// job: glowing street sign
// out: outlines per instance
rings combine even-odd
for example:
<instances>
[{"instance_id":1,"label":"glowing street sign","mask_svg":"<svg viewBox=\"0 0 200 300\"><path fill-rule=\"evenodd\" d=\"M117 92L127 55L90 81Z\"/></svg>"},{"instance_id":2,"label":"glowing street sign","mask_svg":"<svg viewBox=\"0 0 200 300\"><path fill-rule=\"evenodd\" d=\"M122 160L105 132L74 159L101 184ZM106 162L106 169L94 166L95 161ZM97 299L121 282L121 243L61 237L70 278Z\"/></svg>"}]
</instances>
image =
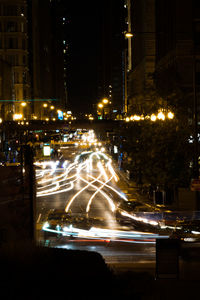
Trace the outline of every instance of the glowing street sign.
<instances>
[{"instance_id":1,"label":"glowing street sign","mask_svg":"<svg viewBox=\"0 0 200 300\"><path fill-rule=\"evenodd\" d=\"M59 110L58 111L58 118L59 120L63 120L63 111Z\"/></svg>"},{"instance_id":2,"label":"glowing street sign","mask_svg":"<svg viewBox=\"0 0 200 300\"><path fill-rule=\"evenodd\" d=\"M43 149L43 155L46 156L50 156L51 149L50 146L44 146Z\"/></svg>"}]
</instances>

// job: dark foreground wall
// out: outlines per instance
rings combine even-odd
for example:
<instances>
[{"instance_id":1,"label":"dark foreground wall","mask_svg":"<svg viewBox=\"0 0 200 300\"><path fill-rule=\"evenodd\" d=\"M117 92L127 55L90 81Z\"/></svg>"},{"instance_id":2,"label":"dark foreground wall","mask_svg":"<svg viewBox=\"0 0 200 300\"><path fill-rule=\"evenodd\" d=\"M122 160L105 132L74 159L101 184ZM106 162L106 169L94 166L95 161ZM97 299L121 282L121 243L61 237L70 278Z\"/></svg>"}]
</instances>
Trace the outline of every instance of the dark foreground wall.
<instances>
[{"instance_id":1,"label":"dark foreground wall","mask_svg":"<svg viewBox=\"0 0 200 300\"><path fill-rule=\"evenodd\" d=\"M105 291L109 291L109 287L112 286L112 274L100 254L93 252L68 250L35 246L31 243L9 244L0 249L0 262L2 279L0 287L7 291L8 299L15 299L10 296L16 297L20 295L27 296L27 299L86 299L90 296L95 299L103 295Z\"/></svg>"}]
</instances>

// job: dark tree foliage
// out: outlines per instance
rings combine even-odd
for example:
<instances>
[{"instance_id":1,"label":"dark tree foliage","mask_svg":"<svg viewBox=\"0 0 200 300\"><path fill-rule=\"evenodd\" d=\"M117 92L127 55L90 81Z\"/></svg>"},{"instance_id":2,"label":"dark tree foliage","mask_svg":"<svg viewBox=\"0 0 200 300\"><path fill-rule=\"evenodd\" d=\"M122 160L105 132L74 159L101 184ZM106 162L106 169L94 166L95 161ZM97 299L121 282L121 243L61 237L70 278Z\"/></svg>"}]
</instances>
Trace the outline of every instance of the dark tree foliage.
<instances>
[{"instance_id":1,"label":"dark tree foliage","mask_svg":"<svg viewBox=\"0 0 200 300\"><path fill-rule=\"evenodd\" d=\"M190 179L190 164L192 160L192 149L190 149L191 145L188 141L189 133L189 129L178 126L178 122L173 120L166 121L158 121L154 122L148 121L143 121L130 123L125 127L121 136L123 136L123 140L121 143L121 149L125 154L124 168L129 169L133 174L135 179L138 183L149 184L162 187L163 188L169 188L181 186L188 186Z\"/></svg>"}]
</instances>

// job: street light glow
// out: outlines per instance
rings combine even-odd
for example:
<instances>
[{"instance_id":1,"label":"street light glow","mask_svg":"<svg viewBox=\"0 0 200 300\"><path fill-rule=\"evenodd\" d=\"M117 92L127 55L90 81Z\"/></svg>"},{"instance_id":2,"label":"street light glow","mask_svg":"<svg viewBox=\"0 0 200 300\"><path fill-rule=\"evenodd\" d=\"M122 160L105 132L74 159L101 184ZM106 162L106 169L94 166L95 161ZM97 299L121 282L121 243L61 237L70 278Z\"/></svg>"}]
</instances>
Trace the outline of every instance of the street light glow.
<instances>
[{"instance_id":1,"label":"street light glow","mask_svg":"<svg viewBox=\"0 0 200 300\"><path fill-rule=\"evenodd\" d=\"M14 120L21 120L23 117L23 115L21 114L14 114L13 117Z\"/></svg>"},{"instance_id":2,"label":"street light glow","mask_svg":"<svg viewBox=\"0 0 200 300\"><path fill-rule=\"evenodd\" d=\"M165 120L165 116L163 112L159 112L157 116L158 119L161 120Z\"/></svg>"},{"instance_id":3,"label":"street light glow","mask_svg":"<svg viewBox=\"0 0 200 300\"><path fill-rule=\"evenodd\" d=\"M101 103L99 103L98 106L99 108L103 108L103 104Z\"/></svg>"},{"instance_id":4,"label":"street light glow","mask_svg":"<svg viewBox=\"0 0 200 300\"><path fill-rule=\"evenodd\" d=\"M43 106L44 107L46 108L48 106L47 103L44 103Z\"/></svg>"},{"instance_id":5,"label":"street light glow","mask_svg":"<svg viewBox=\"0 0 200 300\"><path fill-rule=\"evenodd\" d=\"M27 104L28 103L23 102L22 101L21 106L25 107Z\"/></svg>"},{"instance_id":6,"label":"street light glow","mask_svg":"<svg viewBox=\"0 0 200 300\"><path fill-rule=\"evenodd\" d=\"M169 119L173 119L174 117L174 113L170 112L169 112L167 116L168 116Z\"/></svg>"},{"instance_id":7,"label":"street light glow","mask_svg":"<svg viewBox=\"0 0 200 300\"><path fill-rule=\"evenodd\" d=\"M130 32L126 32L125 35L126 38L132 38L133 36L134 35Z\"/></svg>"},{"instance_id":8,"label":"street light glow","mask_svg":"<svg viewBox=\"0 0 200 300\"><path fill-rule=\"evenodd\" d=\"M154 114L152 114L150 118L151 120L152 121L156 121L156 115Z\"/></svg>"},{"instance_id":9,"label":"street light glow","mask_svg":"<svg viewBox=\"0 0 200 300\"><path fill-rule=\"evenodd\" d=\"M108 104L109 100L105 98L101 101L105 104Z\"/></svg>"}]
</instances>

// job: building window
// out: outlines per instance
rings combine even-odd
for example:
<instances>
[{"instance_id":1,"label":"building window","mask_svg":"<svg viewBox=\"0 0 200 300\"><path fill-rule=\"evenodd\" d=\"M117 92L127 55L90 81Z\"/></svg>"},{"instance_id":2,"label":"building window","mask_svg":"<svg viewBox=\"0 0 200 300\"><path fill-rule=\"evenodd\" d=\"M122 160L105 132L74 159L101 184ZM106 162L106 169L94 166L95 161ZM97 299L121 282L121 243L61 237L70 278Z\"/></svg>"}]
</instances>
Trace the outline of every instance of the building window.
<instances>
[{"instance_id":1,"label":"building window","mask_svg":"<svg viewBox=\"0 0 200 300\"><path fill-rule=\"evenodd\" d=\"M196 60L196 64L195 69L196 67L196 73L195 75L196 79L195 77L196 81L196 85L200 86L200 61L198 60Z\"/></svg>"},{"instance_id":2,"label":"building window","mask_svg":"<svg viewBox=\"0 0 200 300\"><path fill-rule=\"evenodd\" d=\"M18 55L8 55L7 57L6 55L6 60L13 66L18 66L19 62L18 64Z\"/></svg>"},{"instance_id":3,"label":"building window","mask_svg":"<svg viewBox=\"0 0 200 300\"><path fill-rule=\"evenodd\" d=\"M23 83L26 84L27 82L27 73L25 72L23 72Z\"/></svg>"},{"instance_id":4,"label":"building window","mask_svg":"<svg viewBox=\"0 0 200 300\"><path fill-rule=\"evenodd\" d=\"M3 15L6 16L17 16L18 14L18 7L13 5L4 5L3 10Z\"/></svg>"},{"instance_id":5,"label":"building window","mask_svg":"<svg viewBox=\"0 0 200 300\"><path fill-rule=\"evenodd\" d=\"M26 65L26 56L24 55L22 59L23 61L23 65Z\"/></svg>"},{"instance_id":6,"label":"building window","mask_svg":"<svg viewBox=\"0 0 200 300\"><path fill-rule=\"evenodd\" d=\"M17 23L15 22L8 22L6 25L6 31L9 32L17 32Z\"/></svg>"},{"instance_id":7,"label":"building window","mask_svg":"<svg viewBox=\"0 0 200 300\"><path fill-rule=\"evenodd\" d=\"M194 31L195 30L194 34L195 44L196 46L200 46L200 22L196 22L195 25Z\"/></svg>"},{"instance_id":8,"label":"building window","mask_svg":"<svg viewBox=\"0 0 200 300\"><path fill-rule=\"evenodd\" d=\"M14 72L14 83L19 83L19 73L18 72Z\"/></svg>"},{"instance_id":9,"label":"building window","mask_svg":"<svg viewBox=\"0 0 200 300\"><path fill-rule=\"evenodd\" d=\"M3 86L2 83L2 78L0 76L0 97L2 97Z\"/></svg>"},{"instance_id":10,"label":"building window","mask_svg":"<svg viewBox=\"0 0 200 300\"><path fill-rule=\"evenodd\" d=\"M18 49L18 39L16 38L8 38L7 43L7 48L10 49Z\"/></svg>"},{"instance_id":11,"label":"building window","mask_svg":"<svg viewBox=\"0 0 200 300\"><path fill-rule=\"evenodd\" d=\"M23 98L26 99L27 97L26 89L24 89L23 94Z\"/></svg>"},{"instance_id":12,"label":"building window","mask_svg":"<svg viewBox=\"0 0 200 300\"><path fill-rule=\"evenodd\" d=\"M22 49L25 50L26 48L26 43L25 39L22 39Z\"/></svg>"}]
</instances>

